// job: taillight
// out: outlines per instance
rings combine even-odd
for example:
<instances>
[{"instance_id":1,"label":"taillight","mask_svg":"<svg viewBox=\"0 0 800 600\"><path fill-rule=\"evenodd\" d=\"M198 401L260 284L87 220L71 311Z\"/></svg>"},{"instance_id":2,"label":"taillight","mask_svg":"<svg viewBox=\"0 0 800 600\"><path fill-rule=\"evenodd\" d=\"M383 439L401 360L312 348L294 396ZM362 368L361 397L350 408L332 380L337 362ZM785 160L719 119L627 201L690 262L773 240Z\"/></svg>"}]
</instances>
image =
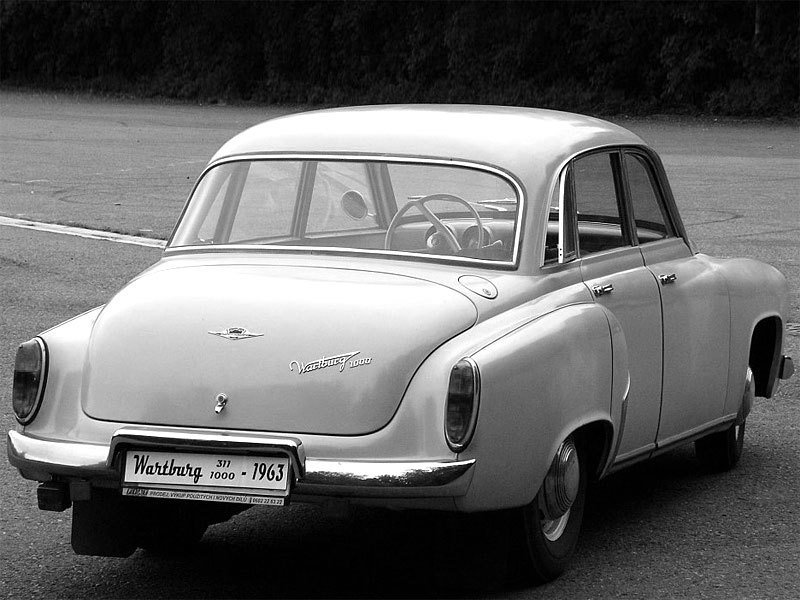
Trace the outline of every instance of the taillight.
<instances>
[{"instance_id":1,"label":"taillight","mask_svg":"<svg viewBox=\"0 0 800 600\"><path fill-rule=\"evenodd\" d=\"M43 395L46 375L47 361L46 348L44 342L37 337L20 345L17 351L15 363L13 383L12 402L13 410L19 423L25 425L31 422L36 415Z\"/></svg>"},{"instance_id":2,"label":"taillight","mask_svg":"<svg viewBox=\"0 0 800 600\"><path fill-rule=\"evenodd\" d=\"M469 443L473 435L477 418L480 390L480 380L478 368L475 362L468 358L462 358L453 368L450 374L446 407L445 431L447 443L453 451L458 452L464 450Z\"/></svg>"}]
</instances>

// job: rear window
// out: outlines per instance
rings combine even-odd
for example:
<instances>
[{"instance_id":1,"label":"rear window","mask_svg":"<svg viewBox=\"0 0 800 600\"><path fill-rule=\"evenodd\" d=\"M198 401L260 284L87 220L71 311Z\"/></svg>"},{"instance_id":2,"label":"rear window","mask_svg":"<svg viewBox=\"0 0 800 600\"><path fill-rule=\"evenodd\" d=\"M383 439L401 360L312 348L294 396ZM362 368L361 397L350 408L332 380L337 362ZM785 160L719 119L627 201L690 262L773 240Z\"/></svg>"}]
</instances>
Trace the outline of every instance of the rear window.
<instances>
[{"instance_id":1,"label":"rear window","mask_svg":"<svg viewBox=\"0 0 800 600\"><path fill-rule=\"evenodd\" d=\"M520 200L517 187L501 174L486 169L460 165L370 160L298 160L264 159L225 162L209 169L200 180L170 243L170 247L204 246L259 245L269 248L365 251L371 253L398 253L423 257L473 259L507 263L515 259L518 236Z\"/></svg>"}]
</instances>

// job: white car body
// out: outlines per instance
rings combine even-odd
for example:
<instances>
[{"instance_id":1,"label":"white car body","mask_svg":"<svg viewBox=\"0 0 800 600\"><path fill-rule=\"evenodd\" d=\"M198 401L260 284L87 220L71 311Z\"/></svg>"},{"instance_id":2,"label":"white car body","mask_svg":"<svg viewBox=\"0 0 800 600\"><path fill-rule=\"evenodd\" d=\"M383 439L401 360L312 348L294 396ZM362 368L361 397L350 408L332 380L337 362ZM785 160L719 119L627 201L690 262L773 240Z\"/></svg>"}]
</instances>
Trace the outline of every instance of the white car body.
<instances>
[{"instance_id":1,"label":"white car body","mask_svg":"<svg viewBox=\"0 0 800 600\"><path fill-rule=\"evenodd\" d=\"M540 580L556 576L571 552L580 522L577 503L587 477L600 477L685 442L719 440L742 429L754 395L771 397L779 377L791 375L791 360L781 354L789 294L783 276L770 266L748 259L720 260L695 252L679 217L661 162L641 139L624 129L594 118L543 110L461 106L402 106L328 110L283 117L258 125L231 139L212 159L204 174L227 165L271 161L283 168L296 164L305 177L322 162L364 164L372 188L358 195L379 198L392 183L376 177L396 164L470 170L512 190L505 199L464 202L482 211L489 238L505 236L491 253L486 238L472 250L447 251L447 233L423 220L398 221L395 238L379 247L392 214L366 214L384 226L318 242L293 225L294 239L275 244L192 238L185 231L201 220L191 201L162 258L104 305L39 335L47 356L42 393L34 416L8 437L9 459L26 478L43 482L43 508L89 507L97 494L112 494L120 507L123 455L133 449L237 456L274 455L287 458L292 476L281 502L345 500L391 507L473 512L541 506L563 496L562 507L545 509L544 543L553 545L554 565L532 552L533 569ZM620 212L618 221L584 222L580 204L584 173L592 158L611 167ZM448 387L453 367L463 359L475 369L475 400L465 444L454 444L446 436ZM648 175L664 223L652 230L634 214L632 189L648 178L634 179L634 168ZM240 497L235 490L213 485L208 500L253 503L272 496L262 490ZM456 238L466 236L472 212L438 216ZM105 551L78 542L79 553L128 554L137 544ZM401 246L424 230L427 247ZM566 446L570 439L580 451L580 469ZM304 197L302 182L296 186L299 207ZM453 194L445 189L430 189L425 194ZM371 241L351 246L360 236Z\"/></svg>"}]
</instances>

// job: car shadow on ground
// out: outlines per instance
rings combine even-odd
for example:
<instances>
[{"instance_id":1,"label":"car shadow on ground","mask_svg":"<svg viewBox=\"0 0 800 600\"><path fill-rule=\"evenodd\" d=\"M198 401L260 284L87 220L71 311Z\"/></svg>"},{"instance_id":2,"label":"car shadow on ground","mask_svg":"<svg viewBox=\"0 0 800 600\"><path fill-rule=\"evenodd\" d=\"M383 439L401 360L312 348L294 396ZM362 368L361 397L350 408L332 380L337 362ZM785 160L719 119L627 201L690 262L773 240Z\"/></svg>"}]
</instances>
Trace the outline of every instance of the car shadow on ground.
<instances>
[{"instance_id":1,"label":"car shadow on ground","mask_svg":"<svg viewBox=\"0 0 800 600\"><path fill-rule=\"evenodd\" d=\"M347 518L332 516L316 506L295 505L285 509L254 508L235 516L231 521L212 527L193 553L176 557L155 556L140 550L128 560L108 562L117 583L111 592L114 597L170 597L241 598L264 597L463 597L476 594L505 595L527 589L528 584L514 579L509 571L506 549L509 540L503 519L424 512L397 512L362 507L352 509ZM680 505L713 488L718 477L704 472L689 449L681 449L607 478L591 487L579 550L571 570L579 570L596 553L609 552L609 544L625 545L627 535L641 535L641 529L656 521L666 528L662 512L680 509ZM545 594L549 585L537 590Z\"/></svg>"}]
</instances>

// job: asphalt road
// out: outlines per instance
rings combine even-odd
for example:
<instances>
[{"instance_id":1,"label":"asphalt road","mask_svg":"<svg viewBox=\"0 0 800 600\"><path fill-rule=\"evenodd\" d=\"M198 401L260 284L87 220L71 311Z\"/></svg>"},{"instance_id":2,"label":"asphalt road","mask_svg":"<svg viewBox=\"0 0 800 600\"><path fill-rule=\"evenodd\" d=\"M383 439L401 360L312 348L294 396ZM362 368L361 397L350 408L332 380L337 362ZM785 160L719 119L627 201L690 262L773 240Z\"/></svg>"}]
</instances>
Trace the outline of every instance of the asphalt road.
<instances>
[{"instance_id":1,"label":"asphalt road","mask_svg":"<svg viewBox=\"0 0 800 600\"><path fill-rule=\"evenodd\" d=\"M139 552L129 559L104 559L74 556L69 545L70 514L38 511L34 486L0 459L0 596L18 598L337 597L460 596L472 588L481 597L548 598L791 598L800 597L800 444L800 377L794 377L772 401L758 401L748 423L745 453L737 470L714 476L701 471L688 447L604 480L591 491L581 542L571 569L558 581L535 589L504 582L503 534L473 536L468 518L428 513L392 513L364 508L343 516L300 505L284 509L255 508L211 529L195 554L168 560ZM275 113L264 109L99 102L85 99L0 93L0 214L68 223L163 237L167 233L204 162L228 136ZM797 126L658 119L639 121L621 120L661 151L686 223L698 248L721 256L751 256L778 266L790 280L793 323L800 322L800 143ZM15 426L10 411L11 372L16 345L50 326L106 301L125 281L158 259L159 250L0 227L0 408L0 431ZM789 333L786 350L800 363L799 330Z\"/></svg>"}]
</instances>

